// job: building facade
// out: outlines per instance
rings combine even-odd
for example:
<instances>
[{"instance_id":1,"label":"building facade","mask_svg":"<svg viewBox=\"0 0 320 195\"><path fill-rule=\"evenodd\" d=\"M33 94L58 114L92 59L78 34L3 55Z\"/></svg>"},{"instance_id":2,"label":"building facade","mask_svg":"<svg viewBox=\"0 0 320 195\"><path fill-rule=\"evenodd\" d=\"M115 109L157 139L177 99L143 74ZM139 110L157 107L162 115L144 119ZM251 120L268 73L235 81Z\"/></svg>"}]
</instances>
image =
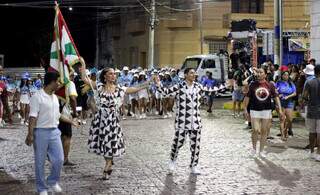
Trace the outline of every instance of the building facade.
<instances>
[{"instance_id":1,"label":"building facade","mask_svg":"<svg viewBox=\"0 0 320 195\"><path fill-rule=\"evenodd\" d=\"M274 25L274 12L273 1L267 0L240 0L218 1L202 1L202 6L194 0L186 0L182 1L172 0L157 3L157 24L155 28L155 66L160 67L169 66L178 67L182 64L185 57L191 55L200 54L202 49L204 54L219 52L221 49L230 51L230 40L227 36L231 26L231 22L246 19L252 19L256 20L258 29L273 31ZM148 49L149 15L142 9L136 10L127 10L127 14L120 16L111 24L113 45L113 55L114 63L120 67L126 65L147 67ZM283 4L284 6L283 10L284 14L283 29L286 32L309 32L308 25L307 25L310 20L310 3L307 1L286 0ZM258 43L258 47L262 47L263 43ZM203 44L200 43L203 37Z\"/></svg>"},{"instance_id":2,"label":"building facade","mask_svg":"<svg viewBox=\"0 0 320 195\"><path fill-rule=\"evenodd\" d=\"M311 34L310 43L311 57L316 59L318 64L320 61L320 20L320 11L319 13L320 7L320 1L314 0L313 0L311 6Z\"/></svg>"}]
</instances>

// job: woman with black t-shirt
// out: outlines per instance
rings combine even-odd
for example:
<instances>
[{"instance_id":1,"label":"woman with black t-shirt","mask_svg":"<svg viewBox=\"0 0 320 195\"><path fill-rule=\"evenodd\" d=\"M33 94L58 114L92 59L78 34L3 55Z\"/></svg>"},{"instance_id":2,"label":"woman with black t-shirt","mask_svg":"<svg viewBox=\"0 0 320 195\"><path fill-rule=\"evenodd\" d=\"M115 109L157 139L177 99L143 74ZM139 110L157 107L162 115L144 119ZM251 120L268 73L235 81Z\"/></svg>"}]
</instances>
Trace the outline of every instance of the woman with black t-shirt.
<instances>
[{"instance_id":1,"label":"woman with black t-shirt","mask_svg":"<svg viewBox=\"0 0 320 195\"><path fill-rule=\"evenodd\" d=\"M252 155L256 158L256 150L259 133L260 131L260 142L259 155L262 157L267 157L263 150L266 143L267 135L270 128L270 124L272 116L271 110L272 110L271 102L271 98L274 99L279 109L279 113L282 119L284 116L281 107L279 98L274 86L274 85L269 83L266 79L267 74L267 70L263 68L259 68L257 71L257 80L251 83L249 87L249 90L245 98L244 103L244 108L248 107L247 106L250 100L250 113L253 130L252 133L252 143L253 147L252 151ZM247 109L243 109L245 113L248 114Z\"/></svg>"}]
</instances>

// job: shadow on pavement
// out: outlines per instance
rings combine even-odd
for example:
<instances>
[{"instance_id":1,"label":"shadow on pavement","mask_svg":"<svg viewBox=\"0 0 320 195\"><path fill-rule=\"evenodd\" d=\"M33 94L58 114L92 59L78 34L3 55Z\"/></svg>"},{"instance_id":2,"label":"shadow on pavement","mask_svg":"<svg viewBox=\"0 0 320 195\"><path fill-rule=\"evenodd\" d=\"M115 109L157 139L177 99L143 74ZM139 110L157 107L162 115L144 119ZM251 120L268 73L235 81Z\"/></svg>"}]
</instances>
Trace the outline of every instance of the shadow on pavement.
<instances>
[{"instance_id":1,"label":"shadow on pavement","mask_svg":"<svg viewBox=\"0 0 320 195\"><path fill-rule=\"evenodd\" d=\"M167 173L164 184L166 184L165 185L161 193L159 194L163 195L167 195L182 194L187 194L191 195L195 194L196 190L197 176L195 175L190 174L188 179L185 184L186 185L182 185L181 188L175 183L173 179L173 175ZM185 187L187 188L184 188Z\"/></svg>"},{"instance_id":2,"label":"shadow on pavement","mask_svg":"<svg viewBox=\"0 0 320 195\"><path fill-rule=\"evenodd\" d=\"M254 172L259 175L263 178L268 180L272 180L279 181L279 185L286 187L296 187L295 181L299 181L302 177L300 172L301 171L296 169L291 173L280 165L277 165L270 161L266 159L255 159L256 164L257 164L260 171L258 171L251 169L252 172Z\"/></svg>"},{"instance_id":3,"label":"shadow on pavement","mask_svg":"<svg viewBox=\"0 0 320 195\"><path fill-rule=\"evenodd\" d=\"M22 183L21 181L17 180L9 175L3 170L0 170L0 193L2 194L19 195L24 194L22 195L27 195L36 194L30 191L27 184Z\"/></svg>"},{"instance_id":4,"label":"shadow on pavement","mask_svg":"<svg viewBox=\"0 0 320 195\"><path fill-rule=\"evenodd\" d=\"M188 194L191 195L195 194L196 190L197 176L197 175L190 174L189 177L189 179L187 183L189 189Z\"/></svg>"}]
</instances>

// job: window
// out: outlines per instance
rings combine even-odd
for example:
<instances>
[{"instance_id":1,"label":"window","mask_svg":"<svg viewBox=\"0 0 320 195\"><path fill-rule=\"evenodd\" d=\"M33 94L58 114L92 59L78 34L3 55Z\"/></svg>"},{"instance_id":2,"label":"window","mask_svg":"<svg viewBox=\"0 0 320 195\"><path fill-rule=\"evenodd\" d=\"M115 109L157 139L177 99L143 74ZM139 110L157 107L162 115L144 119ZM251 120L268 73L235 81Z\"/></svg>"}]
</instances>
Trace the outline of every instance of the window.
<instances>
[{"instance_id":1,"label":"window","mask_svg":"<svg viewBox=\"0 0 320 195\"><path fill-rule=\"evenodd\" d=\"M232 13L264 13L264 0L232 0Z\"/></svg>"},{"instance_id":2,"label":"window","mask_svg":"<svg viewBox=\"0 0 320 195\"><path fill-rule=\"evenodd\" d=\"M189 58L187 59L186 59L181 69L191 68L196 69L197 69L201 61L201 59L199 58Z\"/></svg>"},{"instance_id":3,"label":"window","mask_svg":"<svg viewBox=\"0 0 320 195\"><path fill-rule=\"evenodd\" d=\"M221 51L219 50L223 50L226 51L227 49L227 44L226 42L212 41L208 41L209 49L209 53L211 54L215 53L219 53Z\"/></svg>"},{"instance_id":4,"label":"window","mask_svg":"<svg viewBox=\"0 0 320 195\"><path fill-rule=\"evenodd\" d=\"M206 60L205 60L202 66L203 69L209 69L216 68L215 62L216 61L212 59L208 59Z\"/></svg>"},{"instance_id":5,"label":"window","mask_svg":"<svg viewBox=\"0 0 320 195\"><path fill-rule=\"evenodd\" d=\"M178 9L191 9L192 7L193 4L194 6L194 2L191 0L170 0L170 7Z\"/></svg>"}]
</instances>

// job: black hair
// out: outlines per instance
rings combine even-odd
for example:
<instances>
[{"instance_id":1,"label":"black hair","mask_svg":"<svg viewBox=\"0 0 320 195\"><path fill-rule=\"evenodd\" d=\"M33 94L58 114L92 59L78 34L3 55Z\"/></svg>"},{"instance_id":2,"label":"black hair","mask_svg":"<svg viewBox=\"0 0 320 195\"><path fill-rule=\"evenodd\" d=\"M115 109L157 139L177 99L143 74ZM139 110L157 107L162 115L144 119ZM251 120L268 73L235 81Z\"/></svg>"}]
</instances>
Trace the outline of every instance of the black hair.
<instances>
[{"instance_id":1,"label":"black hair","mask_svg":"<svg viewBox=\"0 0 320 195\"><path fill-rule=\"evenodd\" d=\"M44 86L46 86L50 84L52 82L56 82L58 79L60 75L58 74L60 73L54 72L47 72L44 77Z\"/></svg>"},{"instance_id":2,"label":"black hair","mask_svg":"<svg viewBox=\"0 0 320 195\"><path fill-rule=\"evenodd\" d=\"M320 65L316 65L314 69L315 75L318 76L320 75Z\"/></svg>"},{"instance_id":3,"label":"black hair","mask_svg":"<svg viewBox=\"0 0 320 195\"><path fill-rule=\"evenodd\" d=\"M28 89L29 87L28 79L22 79L21 78L20 87L21 88L25 86L27 86ZM25 80L26 82L23 81Z\"/></svg>"},{"instance_id":4,"label":"black hair","mask_svg":"<svg viewBox=\"0 0 320 195\"><path fill-rule=\"evenodd\" d=\"M187 74L192 70L195 70L192 68L186 68L184 71L185 76Z\"/></svg>"},{"instance_id":5,"label":"black hair","mask_svg":"<svg viewBox=\"0 0 320 195\"><path fill-rule=\"evenodd\" d=\"M113 69L111 68L104 68L101 72L99 78L100 82L104 84L106 84L105 78L105 74L111 70Z\"/></svg>"},{"instance_id":6,"label":"black hair","mask_svg":"<svg viewBox=\"0 0 320 195\"><path fill-rule=\"evenodd\" d=\"M309 63L316 63L316 60L313 58L309 60Z\"/></svg>"},{"instance_id":7,"label":"black hair","mask_svg":"<svg viewBox=\"0 0 320 195\"><path fill-rule=\"evenodd\" d=\"M163 78L164 81L167 81L172 82L172 78L170 74L169 73L168 77L166 77L166 73Z\"/></svg>"},{"instance_id":8,"label":"black hair","mask_svg":"<svg viewBox=\"0 0 320 195\"><path fill-rule=\"evenodd\" d=\"M139 82L144 81L146 81L147 80L146 75L139 75L138 80Z\"/></svg>"},{"instance_id":9,"label":"black hair","mask_svg":"<svg viewBox=\"0 0 320 195\"><path fill-rule=\"evenodd\" d=\"M136 82L139 81L139 77L136 77L134 75L131 81L131 85L132 85Z\"/></svg>"}]
</instances>

